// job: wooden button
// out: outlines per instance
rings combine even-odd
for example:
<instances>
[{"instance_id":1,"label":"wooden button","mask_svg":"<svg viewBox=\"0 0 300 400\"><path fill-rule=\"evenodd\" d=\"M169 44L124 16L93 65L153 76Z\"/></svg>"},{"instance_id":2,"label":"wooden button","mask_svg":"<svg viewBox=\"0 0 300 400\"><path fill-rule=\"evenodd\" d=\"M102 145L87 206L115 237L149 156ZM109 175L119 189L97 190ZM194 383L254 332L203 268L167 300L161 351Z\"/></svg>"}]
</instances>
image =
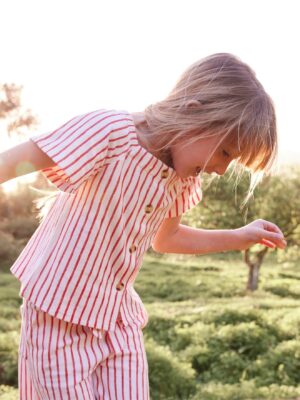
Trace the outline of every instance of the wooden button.
<instances>
[{"instance_id":1,"label":"wooden button","mask_svg":"<svg viewBox=\"0 0 300 400\"><path fill-rule=\"evenodd\" d=\"M116 285L116 290L120 291L124 289L124 283L120 282Z\"/></svg>"},{"instance_id":2,"label":"wooden button","mask_svg":"<svg viewBox=\"0 0 300 400\"><path fill-rule=\"evenodd\" d=\"M135 245L131 245L130 249L129 247L129 252L132 253L136 251L136 246Z\"/></svg>"},{"instance_id":3,"label":"wooden button","mask_svg":"<svg viewBox=\"0 0 300 400\"><path fill-rule=\"evenodd\" d=\"M146 204L145 211L148 215L149 214L153 211L153 206L151 204L148 204L147 206Z\"/></svg>"},{"instance_id":4,"label":"wooden button","mask_svg":"<svg viewBox=\"0 0 300 400\"><path fill-rule=\"evenodd\" d=\"M162 179L166 179L168 177L169 173L168 169L165 169L161 171L161 177Z\"/></svg>"}]
</instances>

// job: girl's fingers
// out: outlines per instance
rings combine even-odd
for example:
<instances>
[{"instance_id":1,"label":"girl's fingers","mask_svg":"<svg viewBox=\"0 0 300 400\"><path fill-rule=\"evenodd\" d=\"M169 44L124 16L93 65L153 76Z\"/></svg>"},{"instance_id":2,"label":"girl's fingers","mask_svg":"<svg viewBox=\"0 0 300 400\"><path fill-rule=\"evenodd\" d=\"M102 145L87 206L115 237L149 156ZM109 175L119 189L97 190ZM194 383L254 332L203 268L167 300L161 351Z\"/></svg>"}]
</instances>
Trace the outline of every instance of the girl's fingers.
<instances>
[{"instance_id":1,"label":"girl's fingers","mask_svg":"<svg viewBox=\"0 0 300 400\"><path fill-rule=\"evenodd\" d=\"M268 234L264 234L263 236L264 236L259 243L260 243L272 248L278 247L282 249L284 249L285 248L287 243L286 242L282 236L274 233L268 232Z\"/></svg>"},{"instance_id":2,"label":"girl's fingers","mask_svg":"<svg viewBox=\"0 0 300 400\"><path fill-rule=\"evenodd\" d=\"M266 246L270 248L275 248L276 246L275 244L265 239L262 239L259 243Z\"/></svg>"},{"instance_id":3,"label":"girl's fingers","mask_svg":"<svg viewBox=\"0 0 300 400\"><path fill-rule=\"evenodd\" d=\"M263 220L262 219L263 227L264 229L268 231L278 233L282 235L283 237L283 234L279 227L275 224L269 221Z\"/></svg>"},{"instance_id":4,"label":"girl's fingers","mask_svg":"<svg viewBox=\"0 0 300 400\"><path fill-rule=\"evenodd\" d=\"M283 234L282 233L265 230L261 230L260 233L262 238L264 239L273 241L278 242L283 240L284 238Z\"/></svg>"}]
</instances>

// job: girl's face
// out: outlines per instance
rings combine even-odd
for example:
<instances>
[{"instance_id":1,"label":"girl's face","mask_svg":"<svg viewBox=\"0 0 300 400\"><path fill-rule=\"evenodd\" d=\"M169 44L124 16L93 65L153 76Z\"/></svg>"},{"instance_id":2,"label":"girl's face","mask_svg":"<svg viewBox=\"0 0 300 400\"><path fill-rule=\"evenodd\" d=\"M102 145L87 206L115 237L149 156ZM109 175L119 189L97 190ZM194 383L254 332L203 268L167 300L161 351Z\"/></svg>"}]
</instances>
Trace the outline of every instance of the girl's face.
<instances>
[{"instance_id":1,"label":"girl's face","mask_svg":"<svg viewBox=\"0 0 300 400\"><path fill-rule=\"evenodd\" d=\"M222 176L226 171L230 163L239 156L239 154L234 144L226 139L220 144L220 137L216 136L206 138L200 139L194 143L188 144L182 142L172 146L171 151L173 166L178 176L182 178L186 178L190 176L194 176L201 172L211 173L215 173Z\"/></svg>"}]
</instances>

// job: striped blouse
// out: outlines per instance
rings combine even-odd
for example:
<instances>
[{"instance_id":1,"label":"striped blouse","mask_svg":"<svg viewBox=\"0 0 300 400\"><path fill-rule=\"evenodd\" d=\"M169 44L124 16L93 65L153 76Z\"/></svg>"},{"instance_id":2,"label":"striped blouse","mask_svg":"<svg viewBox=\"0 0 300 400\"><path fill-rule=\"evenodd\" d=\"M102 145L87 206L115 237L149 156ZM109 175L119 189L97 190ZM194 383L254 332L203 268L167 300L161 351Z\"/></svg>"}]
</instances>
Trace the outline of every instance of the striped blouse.
<instances>
[{"instance_id":1,"label":"striped blouse","mask_svg":"<svg viewBox=\"0 0 300 400\"><path fill-rule=\"evenodd\" d=\"M55 166L41 170L46 177L60 190L47 215L37 229L11 268L12 273L21 281L21 295L45 312L62 320L95 328L113 331L117 320L122 320L124 324L138 323L143 327L147 321L147 313L134 287L134 282L141 266L144 254L150 246L163 219L178 216L197 204L201 198L200 177L179 178L174 170L155 157L139 144L132 117L127 111L98 110L74 118L55 131L31 137L32 141L55 162Z\"/></svg>"}]
</instances>

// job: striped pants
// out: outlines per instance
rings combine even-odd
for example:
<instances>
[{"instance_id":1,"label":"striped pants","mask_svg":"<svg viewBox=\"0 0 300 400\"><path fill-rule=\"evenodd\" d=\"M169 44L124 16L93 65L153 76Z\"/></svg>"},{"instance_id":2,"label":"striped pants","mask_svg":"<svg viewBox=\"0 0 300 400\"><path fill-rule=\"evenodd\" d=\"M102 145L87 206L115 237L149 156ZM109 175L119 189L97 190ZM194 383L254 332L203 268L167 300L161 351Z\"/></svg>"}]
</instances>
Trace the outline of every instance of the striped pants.
<instances>
[{"instance_id":1,"label":"striped pants","mask_svg":"<svg viewBox=\"0 0 300 400\"><path fill-rule=\"evenodd\" d=\"M24 299L24 303L21 307L22 321L21 336L19 354L19 391L21 400L53 399L58 400L74 399L83 400L96 399L115 400L128 399L145 400L149 398L148 369L141 328L137 326L124 326L120 321L114 332L107 332L59 320L40 310Z\"/></svg>"}]
</instances>

